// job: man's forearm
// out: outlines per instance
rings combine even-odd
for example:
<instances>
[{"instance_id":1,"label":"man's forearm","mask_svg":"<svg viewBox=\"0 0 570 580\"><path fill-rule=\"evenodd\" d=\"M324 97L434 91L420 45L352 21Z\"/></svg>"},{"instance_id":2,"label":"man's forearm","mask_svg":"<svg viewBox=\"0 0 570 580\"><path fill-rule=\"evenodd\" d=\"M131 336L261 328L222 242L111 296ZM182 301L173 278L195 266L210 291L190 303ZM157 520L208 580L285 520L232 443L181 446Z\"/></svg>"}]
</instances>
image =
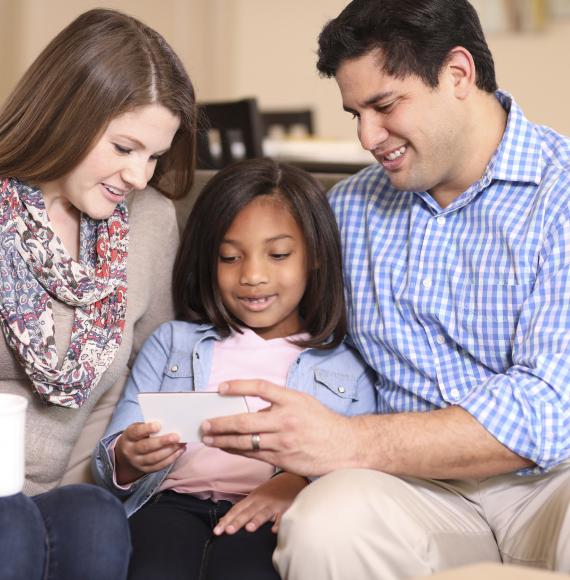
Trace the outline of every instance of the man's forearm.
<instances>
[{"instance_id":1,"label":"man's forearm","mask_svg":"<svg viewBox=\"0 0 570 580\"><path fill-rule=\"evenodd\" d=\"M532 462L513 453L490 434L467 411L455 406L445 409L422 413L403 413L388 415L354 417L351 421L353 429L353 436L348 446L349 454L345 458L346 464L342 467L362 467L374 469L395 475L439 479L458 479L481 478L511 472L533 465Z\"/></svg>"}]
</instances>

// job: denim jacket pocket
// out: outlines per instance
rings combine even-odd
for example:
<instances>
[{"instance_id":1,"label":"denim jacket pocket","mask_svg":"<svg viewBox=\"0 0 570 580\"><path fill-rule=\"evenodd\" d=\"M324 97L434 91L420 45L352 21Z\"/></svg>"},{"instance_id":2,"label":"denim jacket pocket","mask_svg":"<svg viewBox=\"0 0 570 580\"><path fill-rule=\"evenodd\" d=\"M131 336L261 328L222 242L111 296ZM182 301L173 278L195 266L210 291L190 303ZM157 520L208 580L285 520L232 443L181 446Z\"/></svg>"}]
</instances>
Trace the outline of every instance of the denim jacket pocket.
<instances>
[{"instance_id":1,"label":"denim jacket pocket","mask_svg":"<svg viewBox=\"0 0 570 580\"><path fill-rule=\"evenodd\" d=\"M344 374L320 368L314 368L315 390L314 396L332 410L342 413L346 413L347 409L353 402L358 400L357 389L357 376Z\"/></svg>"},{"instance_id":2,"label":"denim jacket pocket","mask_svg":"<svg viewBox=\"0 0 570 580\"><path fill-rule=\"evenodd\" d=\"M173 353L169 358L165 366L163 373L163 382L161 390L178 392L194 390L194 375L190 358L188 355L182 356L177 353Z\"/></svg>"}]
</instances>

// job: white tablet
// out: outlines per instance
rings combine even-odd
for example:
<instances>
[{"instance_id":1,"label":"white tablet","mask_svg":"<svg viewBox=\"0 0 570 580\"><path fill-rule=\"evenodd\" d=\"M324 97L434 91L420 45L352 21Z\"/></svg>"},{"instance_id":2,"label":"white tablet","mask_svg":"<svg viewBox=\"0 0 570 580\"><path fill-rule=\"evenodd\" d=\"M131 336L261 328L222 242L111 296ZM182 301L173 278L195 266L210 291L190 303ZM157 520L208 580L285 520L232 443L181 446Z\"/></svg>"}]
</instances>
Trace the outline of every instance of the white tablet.
<instances>
[{"instance_id":1,"label":"white tablet","mask_svg":"<svg viewBox=\"0 0 570 580\"><path fill-rule=\"evenodd\" d=\"M197 442L201 441L200 425L204 420L216 417L249 412L244 396L222 396L215 392L200 392L169 392L139 393L138 398L145 422L160 421L161 429L155 436L171 433L179 433L181 442Z\"/></svg>"}]
</instances>

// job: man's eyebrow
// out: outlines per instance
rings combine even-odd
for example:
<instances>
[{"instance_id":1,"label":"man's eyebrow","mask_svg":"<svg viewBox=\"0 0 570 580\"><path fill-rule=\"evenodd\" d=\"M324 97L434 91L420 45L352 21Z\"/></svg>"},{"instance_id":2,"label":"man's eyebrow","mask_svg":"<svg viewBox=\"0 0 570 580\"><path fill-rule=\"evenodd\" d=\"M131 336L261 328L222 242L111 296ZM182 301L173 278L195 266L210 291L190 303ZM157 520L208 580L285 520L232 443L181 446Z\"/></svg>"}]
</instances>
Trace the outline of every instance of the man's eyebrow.
<instances>
[{"instance_id":1,"label":"man's eyebrow","mask_svg":"<svg viewBox=\"0 0 570 580\"><path fill-rule=\"evenodd\" d=\"M377 93L376 93L364 101L362 106L365 107L370 106L382 100L394 95L394 91L389 90ZM347 112L352 113L356 112L354 110L344 105L343 104L343 109Z\"/></svg>"},{"instance_id":2,"label":"man's eyebrow","mask_svg":"<svg viewBox=\"0 0 570 580\"><path fill-rule=\"evenodd\" d=\"M364 103L364 106L367 106L372 105L379 101L383 100L394 95L394 91L388 90L390 91L384 91L376 94L367 99Z\"/></svg>"}]
</instances>

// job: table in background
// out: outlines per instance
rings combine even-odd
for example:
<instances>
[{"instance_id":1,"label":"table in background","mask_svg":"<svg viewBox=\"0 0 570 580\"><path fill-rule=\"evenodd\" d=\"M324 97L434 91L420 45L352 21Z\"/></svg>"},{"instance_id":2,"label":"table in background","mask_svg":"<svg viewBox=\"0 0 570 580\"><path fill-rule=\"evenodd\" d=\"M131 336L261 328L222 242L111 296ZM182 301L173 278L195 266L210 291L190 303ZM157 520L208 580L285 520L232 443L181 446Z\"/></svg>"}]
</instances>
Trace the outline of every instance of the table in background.
<instances>
[{"instance_id":1,"label":"table in background","mask_svg":"<svg viewBox=\"0 0 570 580\"><path fill-rule=\"evenodd\" d=\"M354 173L371 164L377 163L370 152L363 150L358 140L338 140L306 137L308 138L265 139L263 143L264 154L277 160L293 164L312 172L327 173Z\"/></svg>"}]
</instances>

